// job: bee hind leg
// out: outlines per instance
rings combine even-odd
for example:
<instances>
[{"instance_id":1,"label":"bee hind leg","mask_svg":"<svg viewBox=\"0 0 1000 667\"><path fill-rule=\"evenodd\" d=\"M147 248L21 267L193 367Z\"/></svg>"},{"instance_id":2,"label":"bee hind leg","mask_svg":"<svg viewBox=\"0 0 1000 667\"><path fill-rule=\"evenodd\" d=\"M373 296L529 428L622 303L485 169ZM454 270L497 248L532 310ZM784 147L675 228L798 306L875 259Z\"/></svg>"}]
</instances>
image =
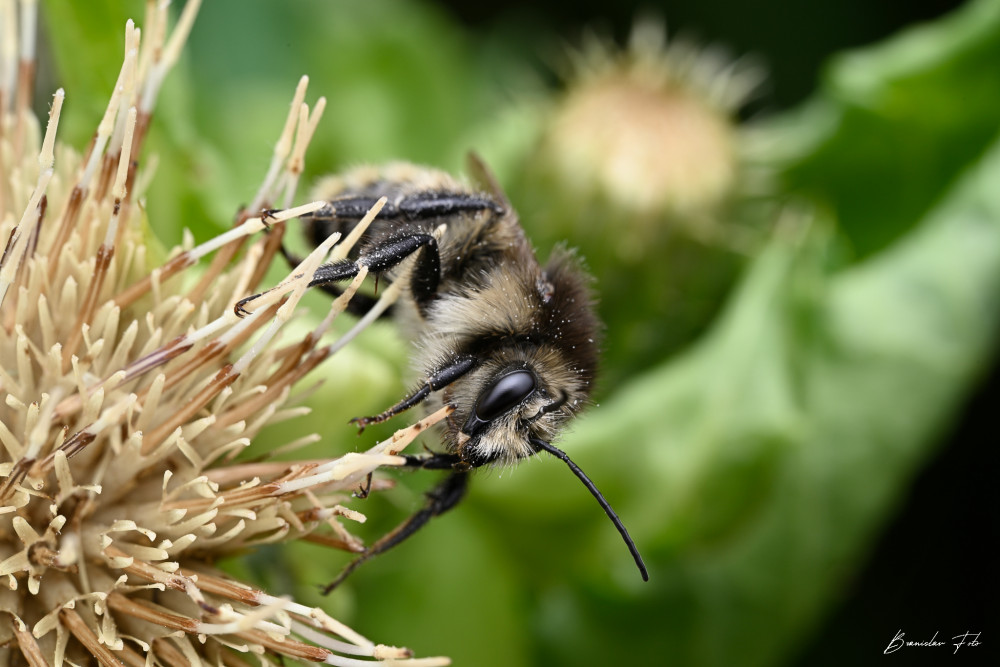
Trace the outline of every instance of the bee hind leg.
<instances>
[{"instance_id":1,"label":"bee hind leg","mask_svg":"<svg viewBox=\"0 0 1000 667\"><path fill-rule=\"evenodd\" d=\"M385 552L404 541L429 522L433 518L442 514L457 505L465 495L468 484L469 473L462 470L453 472L446 477L443 482L426 494L427 500L425 506L369 547L353 561L347 565L333 581L323 588L322 592L325 596L332 591L363 563L375 556ZM453 455L435 455L439 456L455 456Z\"/></svg>"},{"instance_id":2,"label":"bee hind leg","mask_svg":"<svg viewBox=\"0 0 1000 667\"><path fill-rule=\"evenodd\" d=\"M462 213L477 213L487 210L500 215L504 210L503 206L490 197L473 194L432 191L412 194L386 203L379 213L380 219L413 221L443 218ZM315 219L328 220L356 220L364 216L377 202L377 198L361 196L339 198L330 202L330 210L321 209L321 215L314 214Z\"/></svg>"},{"instance_id":3,"label":"bee hind leg","mask_svg":"<svg viewBox=\"0 0 1000 667\"><path fill-rule=\"evenodd\" d=\"M502 214L505 208L489 197L463 193L450 194L446 193L425 193L427 194L413 195L405 198L397 204L398 212L410 220L426 219L451 216L461 213L476 213L488 210L496 214Z\"/></svg>"}]
</instances>

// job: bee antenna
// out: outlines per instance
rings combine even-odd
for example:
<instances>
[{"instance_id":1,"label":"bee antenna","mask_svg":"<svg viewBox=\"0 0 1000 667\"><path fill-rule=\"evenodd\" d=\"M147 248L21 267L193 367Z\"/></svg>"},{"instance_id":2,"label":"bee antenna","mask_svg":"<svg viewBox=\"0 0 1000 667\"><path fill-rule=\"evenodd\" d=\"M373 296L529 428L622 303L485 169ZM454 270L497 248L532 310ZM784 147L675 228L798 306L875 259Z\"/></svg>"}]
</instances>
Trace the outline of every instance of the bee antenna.
<instances>
[{"instance_id":1,"label":"bee antenna","mask_svg":"<svg viewBox=\"0 0 1000 667\"><path fill-rule=\"evenodd\" d=\"M599 503L620 533L634 560L644 581L648 581L648 572L641 556L635 544L621 520L601 493L587 475L570 459L566 453L549 443L536 438L531 438L530 442L537 450L543 450L564 461L587 488Z\"/></svg>"}]
</instances>

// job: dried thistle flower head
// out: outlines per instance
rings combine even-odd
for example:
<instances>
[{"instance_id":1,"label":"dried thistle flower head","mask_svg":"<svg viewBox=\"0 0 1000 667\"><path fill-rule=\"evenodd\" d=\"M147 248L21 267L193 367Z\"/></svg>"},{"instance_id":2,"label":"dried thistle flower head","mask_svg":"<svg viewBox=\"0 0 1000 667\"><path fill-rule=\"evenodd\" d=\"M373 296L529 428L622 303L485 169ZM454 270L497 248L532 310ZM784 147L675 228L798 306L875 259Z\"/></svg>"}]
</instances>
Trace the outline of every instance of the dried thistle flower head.
<instances>
[{"instance_id":1,"label":"dried thistle flower head","mask_svg":"<svg viewBox=\"0 0 1000 667\"><path fill-rule=\"evenodd\" d=\"M738 132L733 116L760 83L760 69L740 62L732 62L718 51L679 40L667 44L665 28L656 21L638 21L625 51L592 35L580 50L572 52L567 90L548 123L541 155L569 186L583 193L599 193L620 209L644 216L666 213L688 216L712 209L729 196L736 185L740 163Z\"/></svg>"},{"instance_id":2,"label":"dried thistle flower head","mask_svg":"<svg viewBox=\"0 0 1000 667\"><path fill-rule=\"evenodd\" d=\"M332 238L308 257L281 289L269 293L245 320L235 316L232 303L255 290L280 241L279 228L239 253L248 235L265 228L262 219L243 216L230 231L201 246L177 252L163 266L150 266L137 209L141 179L136 165L160 85L185 40L200 3L190 0L168 38L166 3L148 3L145 38L130 21L126 27L125 56L115 90L87 154L81 157L55 141L65 93L56 92L43 138L27 106L33 62L31 34L19 34L21 49L12 48L13 25L34 26L34 3L24 2L17 17L13 0L0 1L0 74L0 374L0 654L30 664L251 664L282 656L337 665L356 665L366 658L423 665L448 664L443 658L409 660L408 650L374 644L322 612L227 578L212 565L217 557L299 537L356 552L362 546L339 522L365 518L340 504L379 466L404 463L396 453L443 412L362 454L321 461L240 463L235 457L268 421L283 417L291 385L346 343L352 333L325 347L319 342L331 319L341 312L363 275L334 303L327 319L300 341L278 345L276 335L304 291L308 277L338 239ZM305 150L324 106L322 98L309 112L302 78L269 172L249 211L290 204ZM199 280L183 281L178 275L214 251L214 259ZM317 208L315 203L270 216L276 222ZM350 238L332 251L346 254ZM155 201L146 214L156 221Z\"/></svg>"}]
</instances>

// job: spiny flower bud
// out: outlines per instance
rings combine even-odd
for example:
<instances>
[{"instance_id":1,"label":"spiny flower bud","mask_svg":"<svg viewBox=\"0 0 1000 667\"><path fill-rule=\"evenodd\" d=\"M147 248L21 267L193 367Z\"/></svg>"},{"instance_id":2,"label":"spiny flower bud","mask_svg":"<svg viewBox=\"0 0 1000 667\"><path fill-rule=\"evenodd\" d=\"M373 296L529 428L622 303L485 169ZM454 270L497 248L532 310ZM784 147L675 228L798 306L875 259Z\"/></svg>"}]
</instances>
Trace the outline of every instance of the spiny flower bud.
<instances>
[{"instance_id":1,"label":"spiny flower bud","mask_svg":"<svg viewBox=\"0 0 1000 667\"><path fill-rule=\"evenodd\" d=\"M603 316L613 333L609 338L608 367L625 373L638 371L692 338L709 322L758 234L740 212L739 201L746 195L749 170L743 154L743 132L736 115L761 82L761 70L748 62L731 61L718 50L679 40L667 44L665 28L655 21L637 22L625 50L591 35L581 48L569 52L565 90L543 111L538 145L524 165L516 192L521 210L532 211L542 223L532 226L532 234L544 243L567 237L582 251L597 279Z\"/></svg>"}]
</instances>

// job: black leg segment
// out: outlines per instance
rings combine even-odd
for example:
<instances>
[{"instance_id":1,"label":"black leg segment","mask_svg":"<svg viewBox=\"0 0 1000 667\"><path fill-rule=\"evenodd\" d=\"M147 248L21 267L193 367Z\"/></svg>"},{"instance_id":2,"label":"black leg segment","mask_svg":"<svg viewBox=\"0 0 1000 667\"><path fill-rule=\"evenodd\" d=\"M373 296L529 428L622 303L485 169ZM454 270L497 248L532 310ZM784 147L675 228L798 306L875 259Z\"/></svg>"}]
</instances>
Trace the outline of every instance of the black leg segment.
<instances>
[{"instance_id":1,"label":"black leg segment","mask_svg":"<svg viewBox=\"0 0 1000 667\"><path fill-rule=\"evenodd\" d=\"M437 290L441 275L437 239L430 234L418 233L392 240L380 246L371 249L357 261L368 267L369 271L377 274L391 269L415 252L419 252L411 277L411 292L417 304L421 309L432 299Z\"/></svg>"},{"instance_id":2,"label":"black leg segment","mask_svg":"<svg viewBox=\"0 0 1000 667\"><path fill-rule=\"evenodd\" d=\"M453 472L438 486L427 494L427 502L424 507L390 532L374 543L352 562L329 584L322 591L324 595L328 594L341 583L360 565L374 556L378 555L401 543L429 522L431 518L438 516L455 506L465 495L468 483L468 472Z\"/></svg>"},{"instance_id":3,"label":"black leg segment","mask_svg":"<svg viewBox=\"0 0 1000 667\"><path fill-rule=\"evenodd\" d=\"M374 416L354 418L349 421L358 426L360 433L368 424L381 423L402 412L418 404L427 398L431 392L440 390L457 380L476 366L477 360L470 356L462 356L452 360L429 377L427 381L409 396L382 413Z\"/></svg>"},{"instance_id":4,"label":"black leg segment","mask_svg":"<svg viewBox=\"0 0 1000 667\"><path fill-rule=\"evenodd\" d=\"M410 220L444 217L464 212L475 213L488 210L500 215L503 211L503 207L490 198L466 194L450 194L428 193L423 195L404 198L398 204L398 209L400 213Z\"/></svg>"},{"instance_id":5,"label":"black leg segment","mask_svg":"<svg viewBox=\"0 0 1000 667\"><path fill-rule=\"evenodd\" d=\"M405 467L435 470L461 470L466 469L466 465L459 455L451 453L433 452L429 452L423 455L404 455L406 462Z\"/></svg>"},{"instance_id":6,"label":"black leg segment","mask_svg":"<svg viewBox=\"0 0 1000 667\"><path fill-rule=\"evenodd\" d=\"M332 263L322 265L316 269L310 282L307 287L322 286L328 284L353 279L358 273L360 268L357 262L350 260L343 260Z\"/></svg>"},{"instance_id":7,"label":"black leg segment","mask_svg":"<svg viewBox=\"0 0 1000 667\"><path fill-rule=\"evenodd\" d=\"M476 213L487 210L500 215L505 209L490 197L463 193L425 192L400 198L386 203L379 215L381 219L415 221L439 218L461 213ZM376 204L378 197L363 197L348 197L332 200L329 209L323 208L311 215L315 220L360 219Z\"/></svg>"},{"instance_id":8,"label":"black leg segment","mask_svg":"<svg viewBox=\"0 0 1000 667\"><path fill-rule=\"evenodd\" d=\"M366 294L356 293L346 304L346 311L357 317L362 317L370 311L373 306L377 303L377 299ZM293 268L299 265L304 259L287 250L283 244L278 248L289 266ZM343 290L331 283L314 285L335 298L343 295ZM391 306L378 317L391 316L392 308Z\"/></svg>"},{"instance_id":9,"label":"black leg segment","mask_svg":"<svg viewBox=\"0 0 1000 667\"><path fill-rule=\"evenodd\" d=\"M367 266L370 272L377 275L393 268L415 252L419 252L412 274L411 283L411 291L418 306L423 310L433 297L437 289L440 278L440 261L436 238L430 234L418 233L391 240L379 246L370 249L356 261L347 259L320 266L315 272L308 287L321 287L354 278L362 266Z\"/></svg>"}]
</instances>

